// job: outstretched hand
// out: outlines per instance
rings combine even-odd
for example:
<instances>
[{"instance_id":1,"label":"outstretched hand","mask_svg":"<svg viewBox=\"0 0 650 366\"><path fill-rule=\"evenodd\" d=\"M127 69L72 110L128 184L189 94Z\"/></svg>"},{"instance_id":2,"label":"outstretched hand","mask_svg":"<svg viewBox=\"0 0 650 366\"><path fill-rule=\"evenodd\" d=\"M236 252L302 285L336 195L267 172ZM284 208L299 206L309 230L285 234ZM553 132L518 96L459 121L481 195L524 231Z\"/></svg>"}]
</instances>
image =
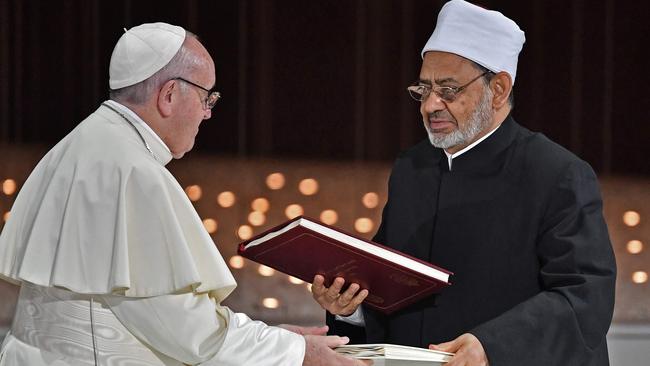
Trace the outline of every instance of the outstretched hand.
<instances>
[{"instance_id":1,"label":"outstretched hand","mask_svg":"<svg viewBox=\"0 0 650 366\"><path fill-rule=\"evenodd\" d=\"M306 344L305 355L302 366L367 366L372 365L372 361L368 360L363 360L352 359L341 355L335 352L332 348L346 344L350 341L347 337L307 335L305 337Z\"/></svg>"},{"instance_id":2,"label":"outstretched hand","mask_svg":"<svg viewBox=\"0 0 650 366\"><path fill-rule=\"evenodd\" d=\"M368 290L364 289L360 291L360 286L354 282L341 294L341 290L346 281L342 277L337 277L329 288L324 285L324 277L321 275L316 275L312 284L312 296L320 305L324 309L335 315L348 316L355 312L358 307L368 295Z\"/></svg>"},{"instance_id":3,"label":"outstretched hand","mask_svg":"<svg viewBox=\"0 0 650 366\"><path fill-rule=\"evenodd\" d=\"M429 349L447 352L455 353L455 355L445 366L489 366L487 356L481 342L473 335L469 333L465 333L451 341L435 345L429 345Z\"/></svg>"}]
</instances>

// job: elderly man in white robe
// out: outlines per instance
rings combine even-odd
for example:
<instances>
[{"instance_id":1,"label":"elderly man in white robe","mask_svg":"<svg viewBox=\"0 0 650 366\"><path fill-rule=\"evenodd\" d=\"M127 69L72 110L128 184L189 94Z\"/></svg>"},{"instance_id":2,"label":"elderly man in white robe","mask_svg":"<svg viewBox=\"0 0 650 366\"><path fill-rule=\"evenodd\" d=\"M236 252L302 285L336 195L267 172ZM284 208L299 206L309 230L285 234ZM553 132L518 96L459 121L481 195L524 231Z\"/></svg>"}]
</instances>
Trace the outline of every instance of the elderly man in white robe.
<instances>
[{"instance_id":1,"label":"elderly man in white robe","mask_svg":"<svg viewBox=\"0 0 650 366\"><path fill-rule=\"evenodd\" d=\"M173 158L180 158L192 148L200 123L211 116L211 109L221 95L211 90L216 80L213 60L195 36L180 27L162 23L139 25L125 32L116 45L109 65L111 97L61 141L41 160L24 185L12 209L12 214L0 236L0 277L22 286L13 325L2 346L0 365L183 365L362 365L361 361L346 359L331 349L348 341L346 337L324 336L327 327L306 328L287 326L291 331L256 321L219 304L235 289L236 283L184 192L165 166Z\"/></svg>"}]
</instances>

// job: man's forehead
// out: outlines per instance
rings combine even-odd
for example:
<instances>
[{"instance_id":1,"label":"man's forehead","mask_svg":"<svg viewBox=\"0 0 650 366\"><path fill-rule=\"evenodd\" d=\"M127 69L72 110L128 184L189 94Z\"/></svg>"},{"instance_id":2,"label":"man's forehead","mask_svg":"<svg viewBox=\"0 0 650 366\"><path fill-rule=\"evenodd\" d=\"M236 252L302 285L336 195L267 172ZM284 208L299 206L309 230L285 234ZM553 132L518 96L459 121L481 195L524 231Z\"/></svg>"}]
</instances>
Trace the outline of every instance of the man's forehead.
<instances>
[{"instance_id":1,"label":"man's forehead","mask_svg":"<svg viewBox=\"0 0 650 366\"><path fill-rule=\"evenodd\" d=\"M452 53L437 51L430 51L425 54L420 72L419 78L421 82L434 82L438 84L446 82L457 82L459 77L462 79L464 75L472 72L473 69L472 62L461 56Z\"/></svg>"}]
</instances>

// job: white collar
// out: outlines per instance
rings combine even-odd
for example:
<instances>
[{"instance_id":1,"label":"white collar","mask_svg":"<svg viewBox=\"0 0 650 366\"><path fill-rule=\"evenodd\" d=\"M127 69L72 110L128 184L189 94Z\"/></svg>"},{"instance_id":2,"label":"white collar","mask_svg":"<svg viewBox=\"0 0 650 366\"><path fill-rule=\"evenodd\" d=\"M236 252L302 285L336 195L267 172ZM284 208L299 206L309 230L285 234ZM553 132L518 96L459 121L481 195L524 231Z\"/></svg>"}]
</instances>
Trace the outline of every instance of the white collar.
<instances>
[{"instance_id":1,"label":"white collar","mask_svg":"<svg viewBox=\"0 0 650 366\"><path fill-rule=\"evenodd\" d=\"M153 137L159 141L162 146L164 146L167 151L171 153L170 149L152 128L134 112L130 109L122 104L113 100L108 100L104 102L113 107L118 109L123 112L127 114L135 121L141 124Z\"/></svg>"},{"instance_id":2,"label":"white collar","mask_svg":"<svg viewBox=\"0 0 650 366\"><path fill-rule=\"evenodd\" d=\"M501 125L500 123L498 126L488 133L461 150L453 154L448 153L447 151L443 149L443 150L446 155L448 160L449 169L451 172L452 168L452 160L457 157L468 151L493 134Z\"/></svg>"}]
</instances>

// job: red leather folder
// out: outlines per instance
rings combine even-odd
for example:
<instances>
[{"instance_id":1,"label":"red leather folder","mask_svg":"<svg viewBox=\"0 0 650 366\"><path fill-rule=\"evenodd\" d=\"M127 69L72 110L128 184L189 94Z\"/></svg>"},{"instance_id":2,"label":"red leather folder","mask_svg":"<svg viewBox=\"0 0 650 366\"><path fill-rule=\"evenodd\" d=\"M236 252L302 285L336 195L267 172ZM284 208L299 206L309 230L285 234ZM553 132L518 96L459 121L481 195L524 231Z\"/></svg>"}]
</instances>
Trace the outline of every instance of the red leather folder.
<instances>
[{"instance_id":1,"label":"red leather folder","mask_svg":"<svg viewBox=\"0 0 650 366\"><path fill-rule=\"evenodd\" d=\"M366 240L306 217L299 216L239 244L238 253L244 257L305 281L311 283L316 274L322 274L328 287L336 277L343 277L347 284L356 283L370 292L364 302L364 306L369 306L385 313L391 313L423 298L440 291L449 284L451 272L379 244Z\"/></svg>"}]
</instances>

